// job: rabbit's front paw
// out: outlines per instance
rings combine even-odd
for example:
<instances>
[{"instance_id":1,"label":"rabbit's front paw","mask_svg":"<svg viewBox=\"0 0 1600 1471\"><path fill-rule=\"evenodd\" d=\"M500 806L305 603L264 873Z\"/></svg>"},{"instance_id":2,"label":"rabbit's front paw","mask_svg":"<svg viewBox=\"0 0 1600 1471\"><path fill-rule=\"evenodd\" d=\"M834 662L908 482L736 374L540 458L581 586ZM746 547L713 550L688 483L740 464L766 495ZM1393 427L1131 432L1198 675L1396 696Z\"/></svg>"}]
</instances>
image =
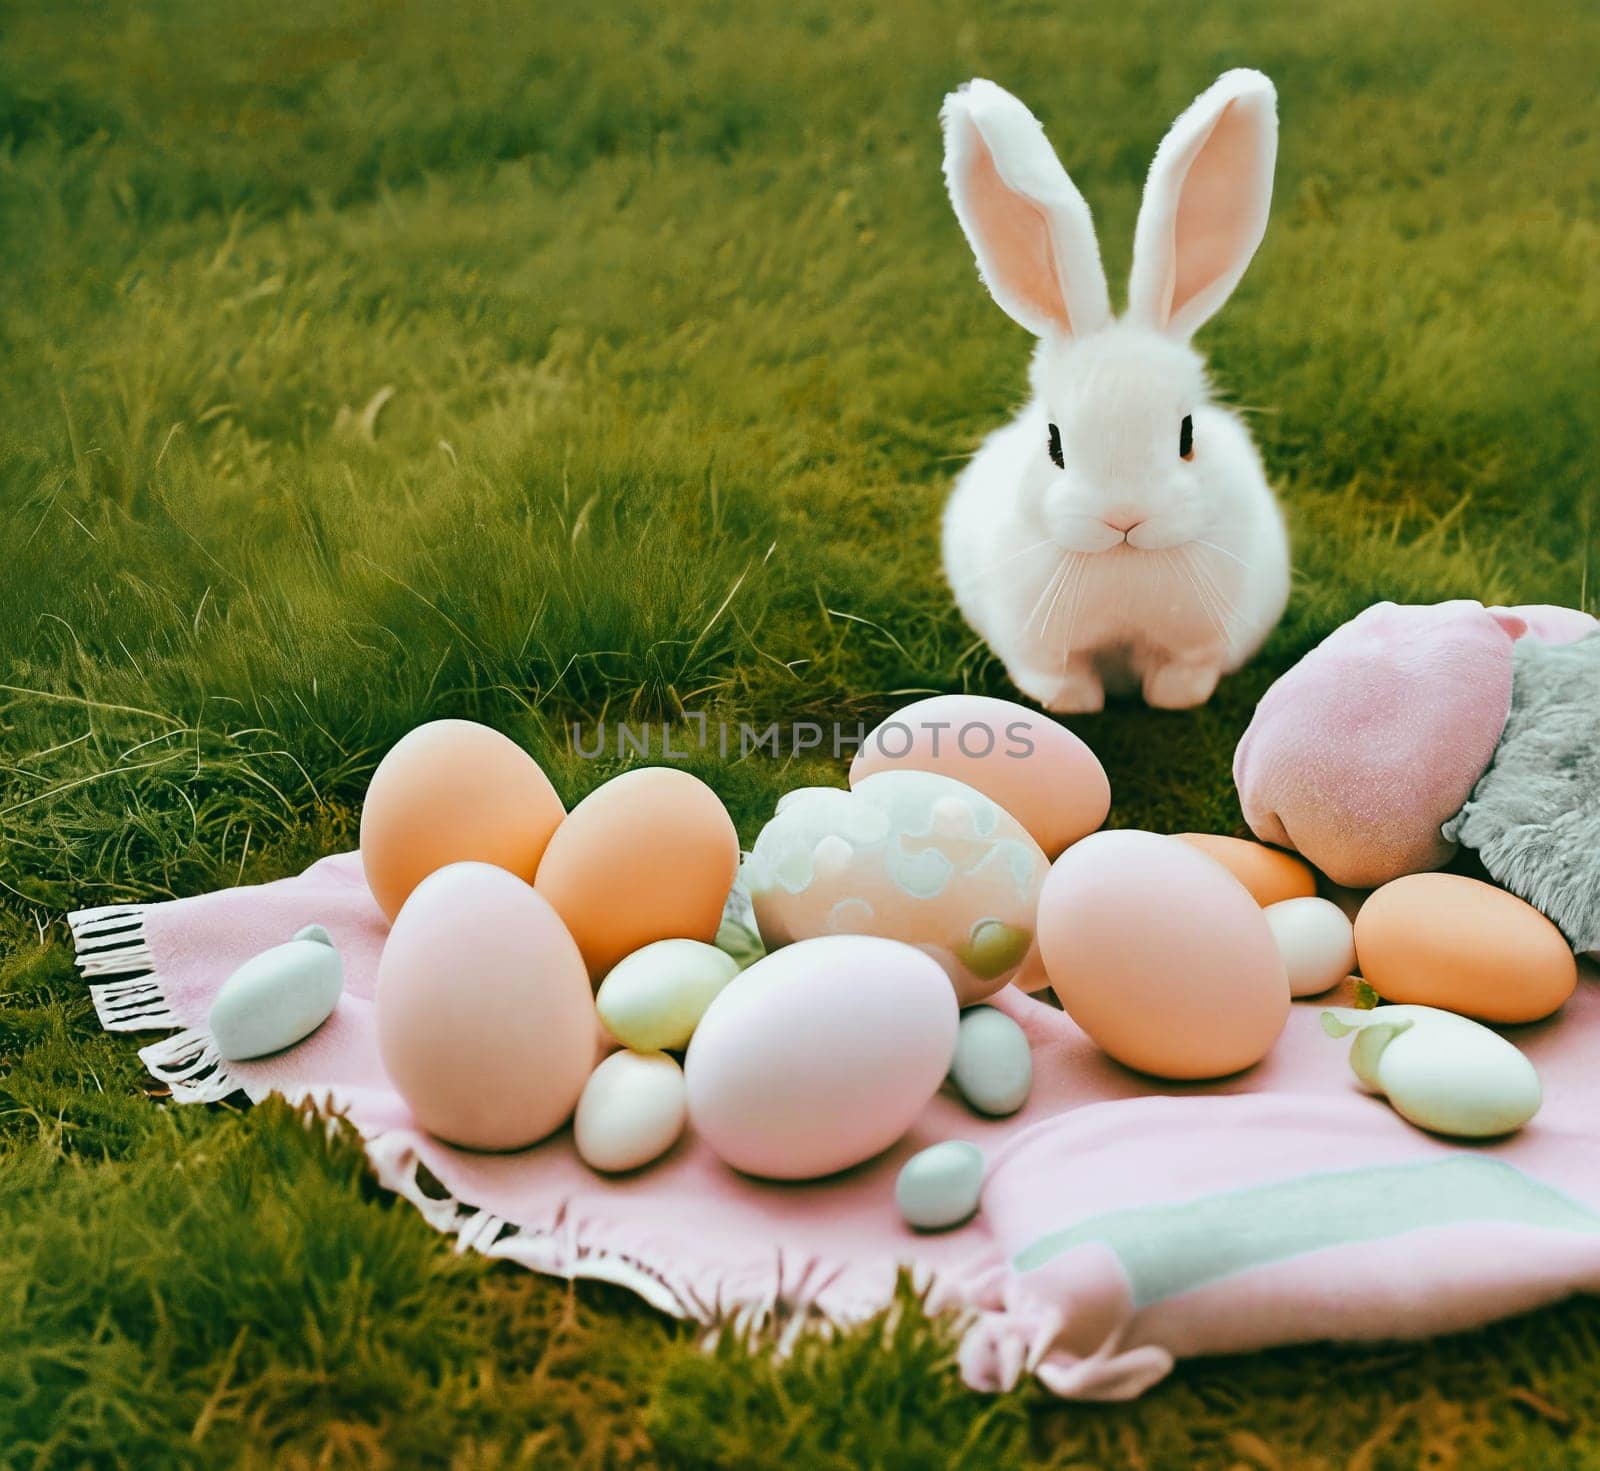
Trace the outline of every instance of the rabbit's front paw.
<instances>
[{"instance_id":1,"label":"rabbit's front paw","mask_svg":"<svg viewBox=\"0 0 1600 1471\"><path fill-rule=\"evenodd\" d=\"M1153 708L1170 709L1187 709L1203 705L1214 692L1222 672L1220 663L1175 661L1147 669L1143 675L1142 690L1145 702Z\"/></svg>"},{"instance_id":2,"label":"rabbit's front paw","mask_svg":"<svg viewBox=\"0 0 1600 1471\"><path fill-rule=\"evenodd\" d=\"M1048 672L1026 669L1010 669L1010 675L1019 690L1048 711L1065 714L1096 714L1104 708L1105 692L1102 680L1092 667L1070 663L1065 670Z\"/></svg>"}]
</instances>

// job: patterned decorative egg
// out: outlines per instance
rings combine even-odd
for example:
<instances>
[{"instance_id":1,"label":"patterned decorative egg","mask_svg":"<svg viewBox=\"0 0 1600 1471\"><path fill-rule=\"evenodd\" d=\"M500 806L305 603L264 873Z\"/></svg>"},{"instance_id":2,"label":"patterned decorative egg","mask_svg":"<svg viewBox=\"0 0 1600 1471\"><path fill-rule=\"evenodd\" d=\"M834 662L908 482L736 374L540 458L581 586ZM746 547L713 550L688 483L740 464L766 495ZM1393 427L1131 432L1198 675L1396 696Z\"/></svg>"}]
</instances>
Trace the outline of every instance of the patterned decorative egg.
<instances>
[{"instance_id":1,"label":"patterned decorative egg","mask_svg":"<svg viewBox=\"0 0 1600 1471\"><path fill-rule=\"evenodd\" d=\"M851 790L806 787L786 794L756 841L742 872L762 937L769 949L823 935L874 935L912 944L940 962L963 1006L988 997L1015 977L1034 948L1038 893L1050 866L1039 846L1017 820L984 794L950 777L923 771L897 770L868 775Z\"/></svg>"},{"instance_id":2,"label":"patterned decorative egg","mask_svg":"<svg viewBox=\"0 0 1600 1471\"><path fill-rule=\"evenodd\" d=\"M880 771L912 769L935 772L959 780L988 795L1020 822L1050 859L1102 825L1110 808L1110 787L1103 768L1088 745L1050 715L1003 699L967 694L947 694L918 701L897 711L864 739L851 765L852 787Z\"/></svg>"}]
</instances>

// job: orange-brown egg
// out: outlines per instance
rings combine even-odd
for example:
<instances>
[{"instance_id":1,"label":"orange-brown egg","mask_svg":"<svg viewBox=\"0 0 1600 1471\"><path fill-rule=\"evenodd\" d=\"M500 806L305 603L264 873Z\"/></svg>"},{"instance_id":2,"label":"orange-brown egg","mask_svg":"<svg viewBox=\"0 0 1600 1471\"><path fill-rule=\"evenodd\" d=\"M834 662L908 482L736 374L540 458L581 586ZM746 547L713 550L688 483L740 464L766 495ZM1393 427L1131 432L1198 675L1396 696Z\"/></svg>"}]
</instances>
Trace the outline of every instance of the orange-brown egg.
<instances>
[{"instance_id":1,"label":"orange-brown egg","mask_svg":"<svg viewBox=\"0 0 1600 1471\"><path fill-rule=\"evenodd\" d=\"M1315 873L1306 863L1284 851L1251 841L1216 834L1183 833L1174 835L1224 866L1243 884L1262 907L1291 899L1316 895Z\"/></svg>"},{"instance_id":2,"label":"orange-brown egg","mask_svg":"<svg viewBox=\"0 0 1600 1471\"><path fill-rule=\"evenodd\" d=\"M469 720L445 719L418 726L395 744L380 762L369 785L361 816L360 849L367 882L379 906L391 921L422 878L459 860L490 863L532 883L546 845L564 816L560 799L538 763L522 748L498 731Z\"/></svg>"},{"instance_id":3,"label":"orange-brown egg","mask_svg":"<svg viewBox=\"0 0 1600 1471\"><path fill-rule=\"evenodd\" d=\"M1458 875L1428 872L1401 877L1377 889L1364 903L1355 922L1356 950L1363 977L1386 1001L1426 1005L1497 1023L1529 1022L1551 1014L1571 996L1577 981L1575 956L1555 925L1525 901L1488 883Z\"/></svg>"},{"instance_id":4,"label":"orange-brown egg","mask_svg":"<svg viewBox=\"0 0 1600 1471\"><path fill-rule=\"evenodd\" d=\"M535 885L566 923L596 984L621 959L647 944L661 939L684 938L710 942L716 935L724 905L737 873L739 853L736 831L718 796L703 782L681 769L648 766L623 773L594 790L575 807L555 832L540 862Z\"/></svg>"}]
</instances>

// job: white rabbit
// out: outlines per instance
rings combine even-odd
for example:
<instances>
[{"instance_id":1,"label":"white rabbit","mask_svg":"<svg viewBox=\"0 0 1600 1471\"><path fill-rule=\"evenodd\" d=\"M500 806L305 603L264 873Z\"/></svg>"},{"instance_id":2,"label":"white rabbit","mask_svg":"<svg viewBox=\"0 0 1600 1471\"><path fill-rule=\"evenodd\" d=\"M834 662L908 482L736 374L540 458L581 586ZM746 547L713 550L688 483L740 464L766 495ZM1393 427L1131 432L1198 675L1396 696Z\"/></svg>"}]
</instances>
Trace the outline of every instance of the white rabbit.
<instances>
[{"instance_id":1,"label":"white rabbit","mask_svg":"<svg viewBox=\"0 0 1600 1471\"><path fill-rule=\"evenodd\" d=\"M1289 553L1282 517L1248 432L1236 416L1209 401L1204 365L1188 338L1228 299L1263 237L1269 209L1277 140L1276 91L1261 73L1236 69L1223 75L1178 118L1155 154L1137 219L1127 315L1114 321L1090 212L1028 108L1000 87L979 78L947 97L942 112L947 190L989 290L1000 308L1039 338L1030 373L1032 398L1013 422L989 437L957 481L943 519L943 562L958 605L1021 691L1052 711L1100 710L1106 695L1139 688L1150 706L1181 709L1206 702L1222 674L1237 669L1255 652L1282 614L1289 592Z\"/></svg>"}]
</instances>

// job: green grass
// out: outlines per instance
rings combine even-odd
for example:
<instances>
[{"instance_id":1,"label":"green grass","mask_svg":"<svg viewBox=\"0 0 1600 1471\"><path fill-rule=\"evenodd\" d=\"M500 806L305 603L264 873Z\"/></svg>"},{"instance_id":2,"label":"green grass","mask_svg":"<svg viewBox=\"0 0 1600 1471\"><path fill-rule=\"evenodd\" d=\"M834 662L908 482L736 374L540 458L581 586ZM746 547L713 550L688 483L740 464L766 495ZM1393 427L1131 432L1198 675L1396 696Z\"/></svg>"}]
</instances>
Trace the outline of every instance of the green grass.
<instances>
[{"instance_id":1,"label":"green grass","mask_svg":"<svg viewBox=\"0 0 1600 1471\"><path fill-rule=\"evenodd\" d=\"M948 1334L914 1307L781 1366L727 1344L714 1355L627 1297L461 1258L367 1179L354 1146L280 1107L169 1111L151 1100L130 1039L99 1034L65 942L65 908L278 876L350 843L365 778L387 744L428 716L475 715L528 742L572 801L612 769L565 753L566 722L704 710L733 719L875 719L918 690L1010 691L953 611L936 568L936 517L954 468L1022 392L1027 343L984 296L941 190L936 112L944 90L987 73L1033 103L1094 206L1114 280L1123 273L1143 169L1167 121L1224 66L1258 64L1280 84L1284 132L1273 228L1243 287L1203 339L1221 384L1246 407L1291 519L1298 567L1291 610L1261 659L1192 715L1126 709L1074 723L1108 764L1118 824L1236 829L1230 753L1260 691L1317 639L1374 598L1596 603L1594 343L1600 138L1591 106L1600 14L1552 3L1088 4L594 3L588 7L170 2L156 6L8 4L0 12L0 545L0 1465L861 1467L1556 1467L1600 1464L1600 1308L1590 1299L1456 1341L1194 1363L1133 1407L1056 1406L1032 1391L981 1401L954 1380ZM786 786L841 778L831 760L698 762L750 839Z\"/></svg>"}]
</instances>

